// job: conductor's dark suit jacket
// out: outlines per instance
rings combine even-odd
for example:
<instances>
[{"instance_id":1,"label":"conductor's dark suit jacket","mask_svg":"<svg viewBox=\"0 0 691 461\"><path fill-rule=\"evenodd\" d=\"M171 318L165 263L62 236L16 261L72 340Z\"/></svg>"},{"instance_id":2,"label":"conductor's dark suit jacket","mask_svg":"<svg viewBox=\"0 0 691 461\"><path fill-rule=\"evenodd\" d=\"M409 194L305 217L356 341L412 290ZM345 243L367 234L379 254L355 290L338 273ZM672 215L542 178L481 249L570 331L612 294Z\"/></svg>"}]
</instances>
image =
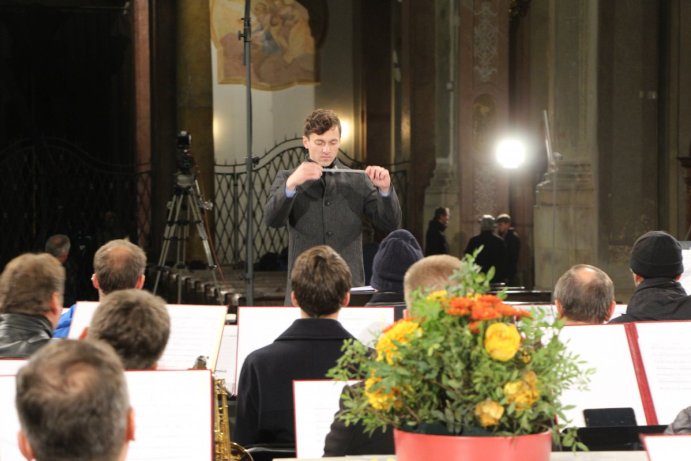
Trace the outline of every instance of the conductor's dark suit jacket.
<instances>
[{"instance_id":1,"label":"conductor's dark suit jacket","mask_svg":"<svg viewBox=\"0 0 691 461\"><path fill-rule=\"evenodd\" d=\"M341 347L345 339L353 338L337 320L329 319L308 318L297 320L271 344L249 354L242 367L238 383L237 418L233 431L232 440L240 445L267 444L295 444L294 427L293 380L324 379L328 370L333 367L342 354Z\"/></svg>"},{"instance_id":2,"label":"conductor's dark suit jacket","mask_svg":"<svg viewBox=\"0 0 691 461\"><path fill-rule=\"evenodd\" d=\"M288 262L288 283L285 301L289 301L290 287L290 275L295 259L305 250L318 245L328 245L341 255L350 268L352 276L352 286L363 286L365 282L362 245L362 216L367 216L374 226L383 232L388 233L398 228L401 222L401 210L399 201L392 184L389 195L384 197L365 174L357 173L325 173L321 180L307 182L297 187L295 196L288 198L285 193L286 181L294 170L281 170L275 179L264 212L264 221L268 226L277 228L287 225L289 233ZM337 169L349 169L337 160L333 166Z\"/></svg>"}]
</instances>

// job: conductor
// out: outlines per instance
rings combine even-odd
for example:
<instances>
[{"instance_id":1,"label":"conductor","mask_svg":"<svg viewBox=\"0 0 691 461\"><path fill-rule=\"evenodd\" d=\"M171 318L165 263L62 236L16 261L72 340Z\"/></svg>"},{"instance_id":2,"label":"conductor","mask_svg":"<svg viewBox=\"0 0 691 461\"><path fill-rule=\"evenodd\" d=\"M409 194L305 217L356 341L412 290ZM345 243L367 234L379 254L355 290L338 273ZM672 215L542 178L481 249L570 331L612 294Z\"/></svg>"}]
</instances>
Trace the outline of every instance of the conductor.
<instances>
[{"instance_id":1,"label":"conductor","mask_svg":"<svg viewBox=\"0 0 691 461\"><path fill-rule=\"evenodd\" d=\"M268 200L265 206L264 221L268 226L278 228L287 225L289 233L288 262L288 272L285 304L290 306L290 275L295 258L307 249L317 245L329 245L339 253L351 269L353 286L361 286L365 283L362 247L362 217L367 216L375 227L386 234L398 228L401 222L401 208L387 169L377 166L369 166L363 171L350 169L336 158L339 152L342 124L333 110L317 109L306 118L302 142L308 154L306 161L293 170L281 170L273 182Z\"/></svg>"}]
</instances>

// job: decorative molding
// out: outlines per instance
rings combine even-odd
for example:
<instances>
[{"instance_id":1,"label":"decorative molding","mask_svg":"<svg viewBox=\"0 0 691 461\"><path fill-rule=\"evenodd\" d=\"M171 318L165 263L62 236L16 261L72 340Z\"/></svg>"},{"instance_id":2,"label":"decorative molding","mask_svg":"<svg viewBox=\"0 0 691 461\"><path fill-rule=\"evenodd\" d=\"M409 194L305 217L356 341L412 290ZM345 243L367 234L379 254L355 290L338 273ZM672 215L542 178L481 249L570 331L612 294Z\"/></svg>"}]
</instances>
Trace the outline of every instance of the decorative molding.
<instances>
[{"instance_id":1,"label":"decorative molding","mask_svg":"<svg viewBox=\"0 0 691 461\"><path fill-rule=\"evenodd\" d=\"M498 71L496 62L498 54L498 32L497 13L494 9L494 2L490 1L480 1L477 5L474 13L475 19L475 25L473 31L473 38L474 70L476 77L480 83L484 83L489 82Z\"/></svg>"}]
</instances>

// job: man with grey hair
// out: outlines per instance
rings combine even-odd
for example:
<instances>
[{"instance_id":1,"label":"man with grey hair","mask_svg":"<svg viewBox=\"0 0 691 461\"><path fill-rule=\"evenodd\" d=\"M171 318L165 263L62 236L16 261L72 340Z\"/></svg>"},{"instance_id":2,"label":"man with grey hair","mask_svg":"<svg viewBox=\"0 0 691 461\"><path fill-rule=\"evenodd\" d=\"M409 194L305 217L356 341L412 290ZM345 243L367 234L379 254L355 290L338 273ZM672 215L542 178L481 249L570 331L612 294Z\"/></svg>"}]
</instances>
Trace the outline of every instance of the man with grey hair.
<instances>
[{"instance_id":1,"label":"man with grey hair","mask_svg":"<svg viewBox=\"0 0 691 461\"><path fill-rule=\"evenodd\" d=\"M27 253L14 258L9 262L0 276L0 357L13 357L20 358L27 357L49 342L62 310L65 270L56 258L46 253L38 254Z\"/></svg>"},{"instance_id":2,"label":"man with grey hair","mask_svg":"<svg viewBox=\"0 0 691 461\"><path fill-rule=\"evenodd\" d=\"M117 290L133 288L141 289L144 285L145 280L146 256L143 250L135 244L123 239L119 239L108 242L99 248L95 254L93 262L94 272L92 279L93 287L99 291L99 302L106 295ZM72 320L74 305L62 316L54 333L54 337L63 338L67 336Z\"/></svg>"},{"instance_id":3,"label":"man with grey hair","mask_svg":"<svg viewBox=\"0 0 691 461\"><path fill-rule=\"evenodd\" d=\"M170 335L170 317L163 299L144 290L134 289L116 290L108 295L100 302L99 306L91 320L87 335L88 339L101 340L111 345L119 356L126 370L137 370L155 369L158 361L164 352Z\"/></svg>"},{"instance_id":4,"label":"man with grey hair","mask_svg":"<svg viewBox=\"0 0 691 461\"><path fill-rule=\"evenodd\" d=\"M108 345L98 342L65 340L53 342L37 352L17 374L15 401L20 424L20 430L17 438L20 451L27 460L46 461L120 461L126 459L129 441L134 440L134 417L129 402L127 385L122 366L116 355Z\"/></svg>"},{"instance_id":5,"label":"man with grey hair","mask_svg":"<svg viewBox=\"0 0 691 461\"><path fill-rule=\"evenodd\" d=\"M73 261L69 258L70 254L71 244L70 238L66 235L62 234L54 234L46 240L44 251L49 254L53 255L62 264L66 271L65 280L65 286L63 298L63 306L71 306L77 299L77 286L76 275L77 269Z\"/></svg>"},{"instance_id":6,"label":"man with grey hair","mask_svg":"<svg viewBox=\"0 0 691 461\"><path fill-rule=\"evenodd\" d=\"M601 324L609 320L615 307L615 298L613 282L605 272L594 266L583 264L573 266L558 279L554 291L554 298L559 318L563 319L568 324Z\"/></svg>"}]
</instances>

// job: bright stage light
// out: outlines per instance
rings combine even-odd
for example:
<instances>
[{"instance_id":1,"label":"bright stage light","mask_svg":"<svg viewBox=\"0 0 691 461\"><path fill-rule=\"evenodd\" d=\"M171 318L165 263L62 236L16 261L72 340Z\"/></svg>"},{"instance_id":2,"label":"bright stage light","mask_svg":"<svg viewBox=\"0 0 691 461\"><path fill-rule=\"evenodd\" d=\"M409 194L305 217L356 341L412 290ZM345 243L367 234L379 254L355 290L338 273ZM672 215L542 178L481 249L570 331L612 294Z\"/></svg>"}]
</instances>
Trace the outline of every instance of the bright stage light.
<instances>
[{"instance_id":1,"label":"bright stage light","mask_svg":"<svg viewBox=\"0 0 691 461\"><path fill-rule=\"evenodd\" d=\"M519 167L524 163L526 155L526 145L522 140L515 138L508 138L502 140L497 144L495 152L497 162L503 167L509 169L515 169Z\"/></svg>"}]
</instances>

